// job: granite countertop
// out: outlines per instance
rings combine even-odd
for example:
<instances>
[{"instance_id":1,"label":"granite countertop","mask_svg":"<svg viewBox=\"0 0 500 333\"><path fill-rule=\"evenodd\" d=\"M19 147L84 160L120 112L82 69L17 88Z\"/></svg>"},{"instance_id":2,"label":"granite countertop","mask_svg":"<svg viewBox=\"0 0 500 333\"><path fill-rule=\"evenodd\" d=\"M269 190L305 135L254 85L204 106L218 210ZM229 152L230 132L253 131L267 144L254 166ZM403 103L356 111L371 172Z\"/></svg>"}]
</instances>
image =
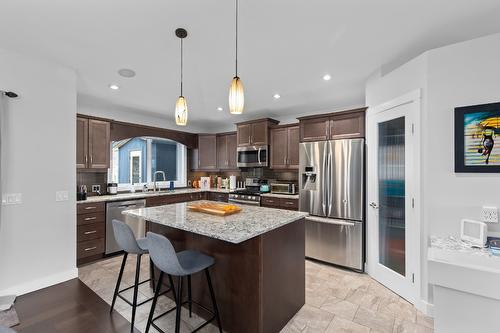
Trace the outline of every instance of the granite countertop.
<instances>
[{"instance_id":1,"label":"granite countertop","mask_svg":"<svg viewBox=\"0 0 500 333\"><path fill-rule=\"evenodd\" d=\"M224 217L191 211L186 207L190 204L208 202L203 200L189 203L180 203L155 207L136 209L123 212L123 214L142 218L151 222L186 231L237 244L280 227L298 220L307 216L307 213L294 211L267 208L247 205L237 205L242 208L241 212Z\"/></svg>"},{"instance_id":2,"label":"granite countertop","mask_svg":"<svg viewBox=\"0 0 500 333\"><path fill-rule=\"evenodd\" d=\"M151 192L145 193L141 191L138 191L134 193L127 192L125 193L119 193L115 195L89 196L87 200L77 201L77 204L89 203L104 202L108 202L141 199L151 197L184 194L188 193L205 192L209 192L228 193L232 192L228 189L222 189L212 188L209 190L204 190L193 188L183 188L179 189L175 189L174 191L167 191L165 190L161 192Z\"/></svg>"},{"instance_id":3,"label":"granite countertop","mask_svg":"<svg viewBox=\"0 0 500 333\"><path fill-rule=\"evenodd\" d=\"M297 194L284 194L268 193L264 193L260 195L262 196L260 197L274 197L278 198L295 199L299 199L299 195Z\"/></svg>"}]
</instances>

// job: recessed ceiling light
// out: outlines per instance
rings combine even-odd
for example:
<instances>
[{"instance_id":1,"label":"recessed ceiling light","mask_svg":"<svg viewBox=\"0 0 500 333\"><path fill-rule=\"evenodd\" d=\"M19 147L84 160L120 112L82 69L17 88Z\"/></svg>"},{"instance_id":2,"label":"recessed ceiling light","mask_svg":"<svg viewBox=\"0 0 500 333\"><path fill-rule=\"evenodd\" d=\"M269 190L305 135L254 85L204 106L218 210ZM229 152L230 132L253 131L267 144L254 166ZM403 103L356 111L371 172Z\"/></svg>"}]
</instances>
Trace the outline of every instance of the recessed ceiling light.
<instances>
[{"instance_id":1,"label":"recessed ceiling light","mask_svg":"<svg viewBox=\"0 0 500 333\"><path fill-rule=\"evenodd\" d=\"M135 76L136 74L134 70L126 68L125 68L118 70L118 74L123 77L127 78L131 78Z\"/></svg>"},{"instance_id":2,"label":"recessed ceiling light","mask_svg":"<svg viewBox=\"0 0 500 333\"><path fill-rule=\"evenodd\" d=\"M119 86L115 84L111 84L110 83L109 88L113 90L118 90L119 88Z\"/></svg>"},{"instance_id":3,"label":"recessed ceiling light","mask_svg":"<svg viewBox=\"0 0 500 333\"><path fill-rule=\"evenodd\" d=\"M272 96L276 99L280 99L281 96L279 94L275 94Z\"/></svg>"},{"instance_id":4,"label":"recessed ceiling light","mask_svg":"<svg viewBox=\"0 0 500 333\"><path fill-rule=\"evenodd\" d=\"M327 74L326 74L323 76L323 80L328 81L331 79L331 75Z\"/></svg>"},{"instance_id":5,"label":"recessed ceiling light","mask_svg":"<svg viewBox=\"0 0 500 333\"><path fill-rule=\"evenodd\" d=\"M221 107L217 107L218 112L219 111L223 111L223 108Z\"/></svg>"}]
</instances>

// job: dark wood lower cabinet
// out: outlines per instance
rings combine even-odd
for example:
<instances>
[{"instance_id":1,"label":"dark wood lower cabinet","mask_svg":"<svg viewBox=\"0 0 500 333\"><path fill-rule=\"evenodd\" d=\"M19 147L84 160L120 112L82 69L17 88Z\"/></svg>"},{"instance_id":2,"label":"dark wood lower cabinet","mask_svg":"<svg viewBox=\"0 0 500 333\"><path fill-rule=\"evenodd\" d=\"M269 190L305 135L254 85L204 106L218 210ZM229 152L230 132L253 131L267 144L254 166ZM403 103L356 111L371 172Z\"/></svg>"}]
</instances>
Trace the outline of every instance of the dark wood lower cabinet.
<instances>
[{"instance_id":1,"label":"dark wood lower cabinet","mask_svg":"<svg viewBox=\"0 0 500 333\"><path fill-rule=\"evenodd\" d=\"M105 250L105 203L101 202L102 203L81 203L77 204L77 266L103 258Z\"/></svg>"},{"instance_id":2,"label":"dark wood lower cabinet","mask_svg":"<svg viewBox=\"0 0 500 333\"><path fill-rule=\"evenodd\" d=\"M272 208L286 209L291 210L298 210L298 199L292 198L273 197L263 196L261 199L261 204L263 207Z\"/></svg>"},{"instance_id":3,"label":"dark wood lower cabinet","mask_svg":"<svg viewBox=\"0 0 500 333\"><path fill-rule=\"evenodd\" d=\"M209 269L224 331L243 333L275 333L280 331L305 303L305 239L304 218L239 244L235 244L149 222L146 228L153 232L165 235L172 243L176 251L191 250L198 250L215 258L215 265ZM193 300L198 301L207 308L212 308L207 284L204 273L192 275L192 290ZM193 305L193 311L203 317L208 317L206 312ZM157 270L155 277L160 276Z\"/></svg>"}]
</instances>

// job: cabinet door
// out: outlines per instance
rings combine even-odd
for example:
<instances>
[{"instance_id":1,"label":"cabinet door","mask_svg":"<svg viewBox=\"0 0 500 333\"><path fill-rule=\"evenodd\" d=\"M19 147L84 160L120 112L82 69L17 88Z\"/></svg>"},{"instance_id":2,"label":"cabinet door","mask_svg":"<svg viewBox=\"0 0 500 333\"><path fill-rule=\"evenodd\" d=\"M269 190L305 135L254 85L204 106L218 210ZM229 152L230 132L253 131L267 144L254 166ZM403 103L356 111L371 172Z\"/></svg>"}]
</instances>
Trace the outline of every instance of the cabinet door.
<instances>
[{"instance_id":1,"label":"cabinet door","mask_svg":"<svg viewBox=\"0 0 500 333\"><path fill-rule=\"evenodd\" d=\"M237 138L238 146L247 146L251 144L252 126L252 124L241 124L243 125L238 125L237 130Z\"/></svg>"},{"instance_id":2,"label":"cabinet door","mask_svg":"<svg viewBox=\"0 0 500 333\"><path fill-rule=\"evenodd\" d=\"M299 146L300 142L299 137L299 126L295 126L293 127L289 127L287 132L288 136L287 141L288 141L287 150L287 162L288 168L295 169L299 169Z\"/></svg>"},{"instance_id":3,"label":"cabinet door","mask_svg":"<svg viewBox=\"0 0 500 333\"><path fill-rule=\"evenodd\" d=\"M283 169L287 168L287 146L288 128L277 128L271 130L271 159L270 164L271 162L271 168L278 169Z\"/></svg>"},{"instance_id":4,"label":"cabinet door","mask_svg":"<svg viewBox=\"0 0 500 333\"><path fill-rule=\"evenodd\" d=\"M235 134L230 134L226 136L227 144L228 165L228 169L237 169L237 135Z\"/></svg>"},{"instance_id":5,"label":"cabinet door","mask_svg":"<svg viewBox=\"0 0 500 333\"><path fill-rule=\"evenodd\" d=\"M217 169L217 152L216 147L217 143L217 139L216 135L198 135L198 169L205 170L213 170Z\"/></svg>"},{"instance_id":6,"label":"cabinet door","mask_svg":"<svg viewBox=\"0 0 500 333\"><path fill-rule=\"evenodd\" d=\"M359 138L363 138L365 135L365 119L364 112L355 112L357 113L338 115L340 116L332 116L330 120L330 138L333 139Z\"/></svg>"},{"instance_id":7,"label":"cabinet door","mask_svg":"<svg viewBox=\"0 0 500 333\"><path fill-rule=\"evenodd\" d=\"M218 169L227 169L228 167L228 157L227 142L227 138L226 134L221 136L217 136L216 142L217 158L217 165Z\"/></svg>"},{"instance_id":8,"label":"cabinet door","mask_svg":"<svg viewBox=\"0 0 500 333\"><path fill-rule=\"evenodd\" d=\"M76 159L76 165L77 169L82 168L87 168L88 158L88 119L84 118L77 118L77 130L76 128L77 136Z\"/></svg>"},{"instance_id":9,"label":"cabinet door","mask_svg":"<svg viewBox=\"0 0 500 333\"><path fill-rule=\"evenodd\" d=\"M89 119L88 127L89 127L88 133L89 139L89 168L102 169L109 168L110 158L110 123L104 121Z\"/></svg>"},{"instance_id":10,"label":"cabinet door","mask_svg":"<svg viewBox=\"0 0 500 333\"><path fill-rule=\"evenodd\" d=\"M329 117L323 117L319 118L307 119L300 121L300 141L302 142L319 141L323 141L328 140L329 136Z\"/></svg>"},{"instance_id":11,"label":"cabinet door","mask_svg":"<svg viewBox=\"0 0 500 333\"><path fill-rule=\"evenodd\" d=\"M263 122L251 123L252 127L251 144L256 145L267 145L268 143L268 123L269 122L265 121Z\"/></svg>"}]
</instances>

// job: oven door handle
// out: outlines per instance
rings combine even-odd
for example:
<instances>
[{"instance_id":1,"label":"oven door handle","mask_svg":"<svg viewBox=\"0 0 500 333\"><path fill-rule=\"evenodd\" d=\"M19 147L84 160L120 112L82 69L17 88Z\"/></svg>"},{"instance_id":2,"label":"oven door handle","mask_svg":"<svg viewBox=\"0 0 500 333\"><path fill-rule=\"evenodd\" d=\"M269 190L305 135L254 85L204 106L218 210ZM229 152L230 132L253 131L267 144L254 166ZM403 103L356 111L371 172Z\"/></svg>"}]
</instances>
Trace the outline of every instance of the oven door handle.
<instances>
[{"instance_id":1,"label":"oven door handle","mask_svg":"<svg viewBox=\"0 0 500 333\"><path fill-rule=\"evenodd\" d=\"M259 166L261 163L260 154L261 150L260 146L259 148L258 151L258 160Z\"/></svg>"},{"instance_id":2,"label":"oven door handle","mask_svg":"<svg viewBox=\"0 0 500 333\"><path fill-rule=\"evenodd\" d=\"M260 203L255 201L247 201L236 199L230 199L227 201L231 202L242 203L240 204L255 205L260 206Z\"/></svg>"}]
</instances>

